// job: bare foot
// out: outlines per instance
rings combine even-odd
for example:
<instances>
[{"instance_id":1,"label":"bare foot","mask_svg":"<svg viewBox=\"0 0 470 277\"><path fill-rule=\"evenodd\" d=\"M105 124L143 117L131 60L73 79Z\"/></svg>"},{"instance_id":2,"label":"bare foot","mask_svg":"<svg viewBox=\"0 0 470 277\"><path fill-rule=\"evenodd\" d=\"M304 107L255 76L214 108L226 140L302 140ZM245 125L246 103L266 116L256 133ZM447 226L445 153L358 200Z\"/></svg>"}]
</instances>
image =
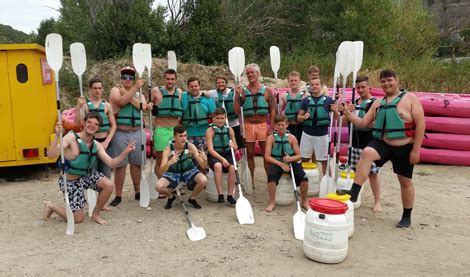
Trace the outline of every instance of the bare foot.
<instances>
[{"instance_id":1,"label":"bare foot","mask_svg":"<svg viewBox=\"0 0 470 277\"><path fill-rule=\"evenodd\" d=\"M374 213L378 213L382 212L381 204L380 203L376 203L374 207L373 206L373 211Z\"/></svg>"},{"instance_id":2,"label":"bare foot","mask_svg":"<svg viewBox=\"0 0 470 277\"><path fill-rule=\"evenodd\" d=\"M270 212L274 210L275 206L275 203L270 203L266 209L265 210L266 212Z\"/></svg>"},{"instance_id":3,"label":"bare foot","mask_svg":"<svg viewBox=\"0 0 470 277\"><path fill-rule=\"evenodd\" d=\"M105 211L112 211L112 208L108 206L105 206L100 210Z\"/></svg>"},{"instance_id":4,"label":"bare foot","mask_svg":"<svg viewBox=\"0 0 470 277\"><path fill-rule=\"evenodd\" d=\"M97 223L101 225L107 225L107 221L103 219L98 215L92 215L91 219Z\"/></svg>"},{"instance_id":5,"label":"bare foot","mask_svg":"<svg viewBox=\"0 0 470 277\"><path fill-rule=\"evenodd\" d=\"M43 202L45 206L44 213L44 218L42 219L47 220L51 217L51 216L53 212L53 211L50 206L52 205L52 202L50 201L45 201Z\"/></svg>"}]
</instances>

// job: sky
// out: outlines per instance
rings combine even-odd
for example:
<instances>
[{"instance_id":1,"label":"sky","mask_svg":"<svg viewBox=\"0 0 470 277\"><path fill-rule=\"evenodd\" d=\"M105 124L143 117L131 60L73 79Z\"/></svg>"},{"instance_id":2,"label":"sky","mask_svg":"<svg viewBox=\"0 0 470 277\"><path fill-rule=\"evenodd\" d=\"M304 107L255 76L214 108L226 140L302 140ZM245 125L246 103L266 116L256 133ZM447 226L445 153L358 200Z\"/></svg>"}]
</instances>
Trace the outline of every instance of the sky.
<instances>
[{"instance_id":1,"label":"sky","mask_svg":"<svg viewBox=\"0 0 470 277\"><path fill-rule=\"evenodd\" d=\"M0 0L0 24L9 25L13 28L24 32L28 34L37 30L41 21L53 17L58 18L59 14L58 10L60 6L60 0ZM154 7L158 4L162 5L166 5L166 0L154 0Z\"/></svg>"}]
</instances>

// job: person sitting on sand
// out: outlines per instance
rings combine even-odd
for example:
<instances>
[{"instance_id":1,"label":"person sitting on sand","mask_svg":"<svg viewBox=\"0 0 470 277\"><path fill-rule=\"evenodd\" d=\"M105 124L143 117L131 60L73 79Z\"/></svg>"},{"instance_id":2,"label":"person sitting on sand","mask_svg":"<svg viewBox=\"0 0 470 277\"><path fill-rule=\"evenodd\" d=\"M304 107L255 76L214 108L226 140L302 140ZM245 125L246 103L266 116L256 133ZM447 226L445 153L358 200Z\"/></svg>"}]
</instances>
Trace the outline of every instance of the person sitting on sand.
<instances>
[{"instance_id":1,"label":"person sitting on sand","mask_svg":"<svg viewBox=\"0 0 470 277\"><path fill-rule=\"evenodd\" d=\"M93 135L99 130L102 120L98 113L94 112L85 114L82 132L76 133L71 131L63 137L63 146L65 165L63 165L66 178L69 197L70 206L73 213L75 223L81 223L84 219L84 214L83 209L85 205L85 199L84 192L88 189L92 189L99 192L97 202L92 214L92 220L99 224L103 225L107 224L106 220L100 217L101 210L111 210L105 206L113 190L114 186L113 182L102 173L96 170L97 157L102 161L112 168L116 167L127 155L135 149L134 141L130 141L125 149L116 158L112 159L106 152L103 146L94 139ZM49 219L54 212L64 219L67 219L65 208L53 203L50 201L45 201L44 220ZM53 141L47 150L47 156L51 159L57 158L60 154L60 150L59 135L63 125L59 122L56 127L56 135ZM60 190L64 191L64 179L61 175L58 182Z\"/></svg>"},{"instance_id":2,"label":"person sitting on sand","mask_svg":"<svg viewBox=\"0 0 470 277\"><path fill-rule=\"evenodd\" d=\"M173 141L167 146L163 152L161 165L159 169L158 175L162 177L156 182L156 190L167 197L167 203L164 209L171 209L173 201L177 198L173 194L180 182L185 182L187 187L192 193L187 202L197 209L202 209L196 200L200 192L206 187L207 179L205 175L199 171L197 166L194 164L193 159L197 162L202 170L207 169L207 157L204 151L198 150L195 145L189 142L186 129L182 126L178 126L174 128L174 134Z\"/></svg>"},{"instance_id":3,"label":"person sitting on sand","mask_svg":"<svg viewBox=\"0 0 470 277\"><path fill-rule=\"evenodd\" d=\"M284 172L290 172L289 163L293 168L296 186L300 186L302 207L308 209L309 206L307 201L308 185L308 179L306 174L304 171L300 162L302 158L301 158L299 146L296 137L287 131L288 121L284 115L277 115L274 120L276 130L272 135L268 136L266 143L266 148L264 157L268 164L268 185L269 203L266 212L271 212L275 207L275 195L278 182Z\"/></svg>"}]
</instances>

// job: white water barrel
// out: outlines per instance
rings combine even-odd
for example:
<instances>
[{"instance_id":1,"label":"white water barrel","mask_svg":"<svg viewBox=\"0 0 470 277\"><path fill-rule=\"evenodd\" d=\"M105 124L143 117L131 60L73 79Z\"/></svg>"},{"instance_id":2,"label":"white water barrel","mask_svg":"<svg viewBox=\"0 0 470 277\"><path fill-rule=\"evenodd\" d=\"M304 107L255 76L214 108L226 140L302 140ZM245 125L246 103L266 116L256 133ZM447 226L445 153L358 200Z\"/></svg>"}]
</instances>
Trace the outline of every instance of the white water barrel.
<instances>
[{"instance_id":1,"label":"white water barrel","mask_svg":"<svg viewBox=\"0 0 470 277\"><path fill-rule=\"evenodd\" d=\"M348 234L348 238L351 238L354 233L354 207L353 202L349 201L351 196L349 194L339 195L335 193L331 193L327 195L327 198L330 199L336 200L344 203L348 205L348 209L345 214L348 221L350 225L349 227Z\"/></svg>"},{"instance_id":2,"label":"white water barrel","mask_svg":"<svg viewBox=\"0 0 470 277\"><path fill-rule=\"evenodd\" d=\"M337 182L337 189L343 189L350 190L352 186L355 176L355 172L351 170L350 172L349 183L348 180L348 175L347 171L343 171L339 172L339 174ZM361 206L362 191L364 191L361 189L356 202L353 202L354 208L357 209Z\"/></svg>"},{"instance_id":3,"label":"white water barrel","mask_svg":"<svg viewBox=\"0 0 470 277\"><path fill-rule=\"evenodd\" d=\"M308 180L308 196L314 196L319 194L320 186L319 171L316 163L308 162L303 162L302 165L303 169L307 176Z\"/></svg>"},{"instance_id":4,"label":"white water barrel","mask_svg":"<svg viewBox=\"0 0 470 277\"><path fill-rule=\"evenodd\" d=\"M349 224L346 218L347 205L339 201L323 198L314 198L309 200L310 208L306 213L305 232L303 243L304 252L307 257L313 260L324 263L340 263L346 259L348 248L348 234Z\"/></svg>"},{"instance_id":5,"label":"white water barrel","mask_svg":"<svg viewBox=\"0 0 470 277\"><path fill-rule=\"evenodd\" d=\"M292 179L289 173L283 173L278 183L276 190L275 201L276 205L291 205L295 201Z\"/></svg>"},{"instance_id":6,"label":"white water barrel","mask_svg":"<svg viewBox=\"0 0 470 277\"><path fill-rule=\"evenodd\" d=\"M206 175L207 181L207 185L205 189L205 191L206 199L211 202L217 203L218 197L217 189L216 188L214 178L214 173L211 168L209 171ZM224 195L225 200L226 198L228 187L227 183L228 184L227 180L228 178L228 173L223 173L223 177L222 192Z\"/></svg>"}]
</instances>

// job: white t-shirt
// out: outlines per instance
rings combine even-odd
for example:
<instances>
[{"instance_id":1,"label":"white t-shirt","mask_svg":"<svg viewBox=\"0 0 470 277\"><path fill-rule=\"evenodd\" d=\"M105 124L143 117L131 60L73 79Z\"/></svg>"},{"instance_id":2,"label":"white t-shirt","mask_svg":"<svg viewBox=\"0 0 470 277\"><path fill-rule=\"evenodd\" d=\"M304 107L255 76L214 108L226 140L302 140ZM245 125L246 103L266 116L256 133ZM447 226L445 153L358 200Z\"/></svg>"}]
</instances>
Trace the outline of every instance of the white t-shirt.
<instances>
[{"instance_id":1,"label":"white t-shirt","mask_svg":"<svg viewBox=\"0 0 470 277\"><path fill-rule=\"evenodd\" d=\"M213 99L216 104L218 105L219 97L217 91L218 90L209 90L208 92L208 96ZM229 121L229 127L232 127L239 126L239 120L237 117L236 119L230 120ZM222 95L224 98L225 99L226 99L230 90L228 87Z\"/></svg>"}]
</instances>

